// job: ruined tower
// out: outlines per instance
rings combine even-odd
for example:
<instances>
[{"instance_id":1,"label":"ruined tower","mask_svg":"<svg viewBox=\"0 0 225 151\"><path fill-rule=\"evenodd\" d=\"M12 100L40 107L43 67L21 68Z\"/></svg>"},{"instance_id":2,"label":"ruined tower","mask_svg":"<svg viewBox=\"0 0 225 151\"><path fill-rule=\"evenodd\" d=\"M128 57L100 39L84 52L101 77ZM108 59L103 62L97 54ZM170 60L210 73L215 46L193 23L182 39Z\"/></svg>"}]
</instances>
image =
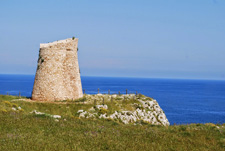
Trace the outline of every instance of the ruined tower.
<instances>
[{"instance_id":1,"label":"ruined tower","mask_svg":"<svg viewBox=\"0 0 225 151\"><path fill-rule=\"evenodd\" d=\"M73 100L78 98L83 97L79 66L78 63L78 57L77 53L78 49L78 38L69 38L69 39L57 41L49 43L40 44L39 56L36 74L33 88L32 97L33 100L45 101L66 100L66 99Z\"/></svg>"}]
</instances>

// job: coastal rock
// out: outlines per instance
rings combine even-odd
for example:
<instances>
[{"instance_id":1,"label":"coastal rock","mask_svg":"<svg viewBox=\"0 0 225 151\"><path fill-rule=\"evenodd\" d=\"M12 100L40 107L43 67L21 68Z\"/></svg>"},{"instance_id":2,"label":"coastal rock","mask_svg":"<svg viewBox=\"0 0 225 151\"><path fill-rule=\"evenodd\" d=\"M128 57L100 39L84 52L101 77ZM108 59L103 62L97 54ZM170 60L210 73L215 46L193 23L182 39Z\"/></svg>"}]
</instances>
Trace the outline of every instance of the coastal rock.
<instances>
[{"instance_id":1,"label":"coastal rock","mask_svg":"<svg viewBox=\"0 0 225 151\"><path fill-rule=\"evenodd\" d=\"M163 111L160 107L156 100L148 97L133 98L137 96L133 95L121 95L119 96L115 95L111 95L111 97L107 95L102 95L100 96L105 97L106 104L102 104L96 105L87 110L88 111L82 110L78 110L77 115L81 118L96 118L112 120L124 123L125 124L137 124L146 123L156 125L161 125L166 126L170 125L170 124ZM107 103L107 97L111 98L112 97L116 100L114 102L109 102L114 104L119 110L113 112L113 113L109 114L108 111L113 109L108 106ZM122 101L130 101L130 103L126 103L127 107L131 109L133 108L135 110L125 110L126 106L122 105ZM96 100L98 99L103 100L98 96L100 95L92 95L92 97L88 96L88 98L94 99Z\"/></svg>"}]
</instances>

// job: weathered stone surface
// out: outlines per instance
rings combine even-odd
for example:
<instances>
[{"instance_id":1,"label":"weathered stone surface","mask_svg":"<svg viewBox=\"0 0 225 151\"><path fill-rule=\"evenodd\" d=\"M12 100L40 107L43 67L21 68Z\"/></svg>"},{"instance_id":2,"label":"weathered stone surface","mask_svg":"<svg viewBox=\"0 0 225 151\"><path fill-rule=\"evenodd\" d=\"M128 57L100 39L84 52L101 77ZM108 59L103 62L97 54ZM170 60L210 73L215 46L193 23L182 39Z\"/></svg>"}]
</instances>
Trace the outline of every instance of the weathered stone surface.
<instances>
[{"instance_id":1,"label":"weathered stone surface","mask_svg":"<svg viewBox=\"0 0 225 151\"><path fill-rule=\"evenodd\" d=\"M78 38L73 39L71 38L64 40L57 41L50 43L40 44L40 49L39 54L38 63L32 95L32 100L47 101L53 101L71 99L77 99L83 97L79 66L78 61L77 49L78 43Z\"/></svg>"},{"instance_id":2,"label":"weathered stone surface","mask_svg":"<svg viewBox=\"0 0 225 151\"><path fill-rule=\"evenodd\" d=\"M118 96L114 95L108 95L104 94L100 95L99 94L95 95L85 95L86 99L87 99L86 104L93 104L93 100L97 100L97 105L95 105L89 109L85 111L86 110L80 110L76 113L79 117L80 118L92 118L97 119L95 118L111 120L121 122L125 124L139 124L143 122L146 123L154 125L160 125L169 126L170 124L165 114L161 108L160 107L156 100L153 99L145 96L138 97L133 94L123 95ZM105 98L105 103L107 104L98 104L101 103L103 98ZM115 97L114 101L113 102L108 98L112 98L110 97ZM114 113L108 113L109 110L115 110ZM126 106L130 106L127 111ZM135 101L136 103L133 102Z\"/></svg>"}]
</instances>

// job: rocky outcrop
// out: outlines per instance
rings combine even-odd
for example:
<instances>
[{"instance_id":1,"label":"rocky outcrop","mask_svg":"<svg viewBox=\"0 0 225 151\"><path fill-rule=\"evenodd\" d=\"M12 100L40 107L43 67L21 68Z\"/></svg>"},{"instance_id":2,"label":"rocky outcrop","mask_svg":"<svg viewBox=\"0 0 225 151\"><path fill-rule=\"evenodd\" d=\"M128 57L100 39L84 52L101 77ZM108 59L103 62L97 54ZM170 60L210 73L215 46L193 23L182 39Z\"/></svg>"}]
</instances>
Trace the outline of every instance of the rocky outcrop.
<instances>
[{"instance_id":1,"label":"rocky outcrop","mask_svg":"<svg viewBox=\"0 0 225 151\"><path fill-rule=\"evenodd\" d=\"M167 126L170 124L163 111L160 107L156 100L153 99L145 96L137 97L133 95L123 95L119 96L115 95L87 95L87 100L91 98L93 100L103 101L104 100L100 98L104 98L105 104L103 104L95 105L88 110L80 110L77 112L77 116L81 118L96 118L103 119L112 120L124 123L125 124L137 124L146 123L156 125L162 125ZM111 108L112 104L116 104L116 110ZM112 98L114 98L114 100L112 103ZM126 110L129 108L131 110Z\"/></svg>"}]
</instances>

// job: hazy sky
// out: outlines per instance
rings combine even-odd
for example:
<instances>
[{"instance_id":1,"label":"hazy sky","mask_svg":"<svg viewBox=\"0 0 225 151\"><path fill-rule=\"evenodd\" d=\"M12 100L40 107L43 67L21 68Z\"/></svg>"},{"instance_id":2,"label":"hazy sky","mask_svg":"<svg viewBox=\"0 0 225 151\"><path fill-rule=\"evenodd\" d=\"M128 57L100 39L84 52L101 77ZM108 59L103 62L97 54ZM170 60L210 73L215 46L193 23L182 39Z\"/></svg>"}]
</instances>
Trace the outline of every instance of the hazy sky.
<instances>
[{"instance_id":1,"label":"hazy sky","mask_svg":"<svg viewBox=\"0 0 225 151\"><path fill-rule=\"evenodd\" d=\"M0 0L0 73L27 74L35 74L37 66L37 62L40 43L50 42L62 39L70 38L74 36L79 38L79 62L82 76L111 76L167 78L191 78L214 79L225 79L225 0L130 0L26 0Z\"/></svg>"}]
</instances>

